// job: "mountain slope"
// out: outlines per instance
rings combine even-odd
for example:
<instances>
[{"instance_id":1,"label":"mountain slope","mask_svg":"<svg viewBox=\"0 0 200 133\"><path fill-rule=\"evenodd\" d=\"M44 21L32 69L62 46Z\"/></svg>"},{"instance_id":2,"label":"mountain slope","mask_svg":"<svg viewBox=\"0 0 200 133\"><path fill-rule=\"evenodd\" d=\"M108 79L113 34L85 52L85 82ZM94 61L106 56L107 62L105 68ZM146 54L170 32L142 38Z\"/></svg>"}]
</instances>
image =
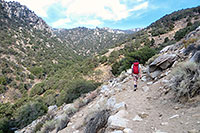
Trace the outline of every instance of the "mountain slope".
<instances>
[{"instance_id":1,"label":"mountain slope","mask_svg":"<svg viewBox=\"0 0 200 133\"><path fill-rule=\"evenodd\" d=\"M64 41L66 41L73 49L76 53L81 54L86 56L89 55L96 53L98 53L103 50L107 48L109 48L116 45L116 44L120 44L126 40L127 40L129 35L124 32L117 30L116 31L108 28L99 28L91 29L83 27L77 27L79 28L69 29L56 29L55 28L54 33Z\"/></svg>"},{"instance_id":2,"label":"mountain slope","mask_svg":"<svg viewBox=\"0 0 200 133\"><path fill-rule=\"evenodd\" d=\"M52 75L55 71L62 67L67 66L73 62L82 59L78 55L74 53L72 49L68 46L66 42L61 41L59 38L54 35L52 29L40 18L34 13L27 8L15 2L9 2L1 1L0 6L0 46L0 56L1 58L0 63L1 69L0 73L1 77L1 93L4 92L9 88L14 89L18 89L22 93L26 92L34 83L38 79L43 79L48 76ZM15 93L20 94L19 91Z\"/></svg>"}]
</instances>

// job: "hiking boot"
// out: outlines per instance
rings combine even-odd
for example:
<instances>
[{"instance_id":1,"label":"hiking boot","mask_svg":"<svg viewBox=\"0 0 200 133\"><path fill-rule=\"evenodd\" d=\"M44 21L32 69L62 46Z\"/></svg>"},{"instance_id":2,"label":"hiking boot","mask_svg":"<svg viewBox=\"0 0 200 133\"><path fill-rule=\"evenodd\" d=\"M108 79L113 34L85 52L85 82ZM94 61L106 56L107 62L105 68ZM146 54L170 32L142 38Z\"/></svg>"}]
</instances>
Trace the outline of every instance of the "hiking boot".
<instances>
[{"instance_id":1,"label":"hiking boot","mask_svg":"<svg viewBox=\"0 0 200 133\"><path fill-rule=\"evenodd\" d=\"M138 90L137 89L137 85L134 85L134 91Z\"/></svg>"}]
</instances>

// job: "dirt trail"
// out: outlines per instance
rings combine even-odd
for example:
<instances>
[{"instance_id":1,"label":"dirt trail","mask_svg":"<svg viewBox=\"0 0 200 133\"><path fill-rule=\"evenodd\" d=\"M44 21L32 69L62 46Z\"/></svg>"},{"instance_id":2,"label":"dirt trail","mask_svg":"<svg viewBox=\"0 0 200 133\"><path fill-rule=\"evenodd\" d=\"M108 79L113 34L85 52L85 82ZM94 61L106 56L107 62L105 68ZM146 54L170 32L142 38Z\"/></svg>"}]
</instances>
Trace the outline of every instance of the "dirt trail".
<instances>
[{"instance_id":1,"label":"dirt trail","mask_svg":"<svg viewBox=\"0 0 200 133\"><path fill-rule=\"evenodd\" d=\"M149 90L145 93L142 89L143 86L146 86L146 83L140 81L139 86L137 91L133 91L133 87L131 87L133 83L132 81L129 81L123 85L128 88L125 90L127 91L123 91L116 95L117 102L125 102L127 105L127 109L128 113L127 118L129 122L128 128L132 129L135 133L188 133L188 131L192 131L199 130L198 133L200 130L200 106L188 107L190 106L183 105L173 102L171 98L172 98L170 94L169 95L161 96L161 90L162 92L161 85L160 81L157 82L149 86ZM133 121L133 119L138 113L140 117L142 113L143 115L143 120L141 121Z\"/></svg>"}]
</instances>

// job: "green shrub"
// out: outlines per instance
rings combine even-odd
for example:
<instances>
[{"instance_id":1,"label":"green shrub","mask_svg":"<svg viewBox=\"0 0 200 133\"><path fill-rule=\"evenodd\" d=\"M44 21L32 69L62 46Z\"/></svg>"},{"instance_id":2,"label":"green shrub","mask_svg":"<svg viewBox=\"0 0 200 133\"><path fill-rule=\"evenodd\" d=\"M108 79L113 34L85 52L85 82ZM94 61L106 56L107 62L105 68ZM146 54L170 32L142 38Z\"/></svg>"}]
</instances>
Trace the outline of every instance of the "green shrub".
<instances>
[{"instance_id":1,"label":"green shrub","mask_svg":"<svg viewBox=\"0 0 200 133\"><path fill-rule=\"evenodd\" d=\"M30 96L32 97L36 95L40 95L44 93L45 92L44 85L46 84L43 83L39 83L37 84L32 88L30 92Z\"/></svg>"},{"instance_id":2,"label":"green shrub","mask_svg":"<svg viewBox=\"0 0 200 133\"><path fill-rule=\"evenodd\" d=\"M44 123L42 122L40 122L35 126L34 131L36 133L38 131L40 131Z\"/></svg>"},{"instance_id":3,"label":"green shrub","mask_svg":"<svg viewBox=\"0 0 200 133\"><path fill-rule=\"evenodd\" d=\"M139 64L143 64L150 58L154 55L155 55L156 51L155 50L148 47L143 47L145 48L142 48L136 51L128 53L125 57L125 58L119 61L120 62L116 62L112 65L112 69L111 71L114 75L118 75L123 71L131 67L131 66L135 59L136 61L136 59L141 63Z\"/></svg>"},{"instance_id":4,"label":"green shrub","mask_svg":"<svg viewBox=\"0 0 200 133\"><path fill-rule=\"evenodd\" d=\"M5 93L7 89L7 87L3 85L0 85L0 94Z\"/></svg>"},{"instance_id":5,"label":"green shrub","mask_svg":"<svg viewBox=\"0 0 200 133\"><path fill-rule=\"evenodd\" d=\"M14 110L13 106L9 103L0 103L0 118L11 117L12 117L13 112Z\"/></svg>"},{"instance_id":6,"label":"green shrub","mask_svg":"<svg viewBox=\"0 0 200 133\"><path fill-rule=\"evenodd\" d=\"M56 103L56 95L57 95L54 90L48 90L44 93L43 100L45 104L45 105L49 106L57 104Z\"/></svg>"},{"instance_id":7,"label":"green shrub","mask_svg":"<svg viewBox=\"0 0 200 133\"><path fill-rule=\"evenodd\" d=\"M9 120L6 118L0 118L0 133L5 133L9 132Z\"/></svg>"},{"instance_id":8,"label":"green shrub","mask_svg":"<svg viewBox=\"0 0 200 133\"><path fill-rule=\"evenodd\" d=\"M30 67L30 72L34 75L38 77L38 78L42 78L43 74L43 70L44 72L43 68L39 67L32 67L31 69Z\"/></svg>"},{"instance_id":9,"label":"green shrub","mask_svg":"<svg viewBox=\"0 0 200 133\"><path fill-rule=\"evenodd\" d=\"M99 61L101 64L105 64L103 63L107 62L108 58L106 56L102 56L103 57L100 57Z\"/></svg>"},{"instance_id":10,"label":"green shrub","mask_svg":"<svg viewBox=\"0 0 200 133\"><path fill-rule=\"evenodd\" d=\"M182 39L185 35L194 30L199 26L200 26L200 22L196 22L192 25L191 25L179 30L179 31L176 32L174 37L176 41L178 41Z\"/></svg>"},{"instance_id":11,"label":"green shrub","mask_svg":"<svg viewBox=\"0 0 200 133\"><path fill-rule=\"evenodd\" d=\"M0 76L0 85L6 85L7 83L6 77L4 76Z\"/></svg>"},{"instance_id":12,"label":"green shrub","mask_svg":"<svg viewBox=\"0 0 200 133\"><path fill-rule=\"evenodd\" d=\"M97 85L91 81L87 81L83 79L77 79L73 81L72 81L66 89L61 91L61 93L58 98L57 101L58 106L62 105L64 103L69 103L73 102L74 99L76 99L82 95L82 94L87 93L91 91L96 89L97 87Z\"/></svg>"},{"instance_id":13,"label":"green shrub","mask_svg":"<svg viewBox=\"0 0 200 133\"><path fill-rule=\"evenodd\" d=\"M42 130L41 128L42 133L48 133L54 130L55 128L56 121L52 120L46 122L45 123L42 128Z\"/></svg>"},{"instance_id":14,"label":"green shrub","mask_svg":"<svg viewBox=\"0 0 200 133\"><path fill-rule=\"evenodd\" d=\"M34 80L34 76L31 74L27 76L30 78L28 79Z\"/></svg>"},{"instance_id":15,"label":"green shrub","mask_svg":"<svg viewBox=\"0 0 200 133\"><path fill-rule=\"evenodd\" d=\"M200 95L200 66L195 63L191 62L187 62L179 65L172 73L172 77L170 81L171 81L169 87L174 91L175 97L176 100L182 102L189 100L191 98L197 96L195 95Z\"/></svg>"},{"instance_id":16,"label":"green shrub","mask_svg":"<svg viewBox=\"0 0 200 133\"><path fill-rule=\"evenodd\" d=\"M35 101L37 102L30 102L24 105L17 109L14 117L15 117L16 126L20 128L22 128L29 124L34 120L38 118L40 116L44 115L48 110L47 105L46 107L43 103L39 102Z\"/></svg>"}]
</instances>

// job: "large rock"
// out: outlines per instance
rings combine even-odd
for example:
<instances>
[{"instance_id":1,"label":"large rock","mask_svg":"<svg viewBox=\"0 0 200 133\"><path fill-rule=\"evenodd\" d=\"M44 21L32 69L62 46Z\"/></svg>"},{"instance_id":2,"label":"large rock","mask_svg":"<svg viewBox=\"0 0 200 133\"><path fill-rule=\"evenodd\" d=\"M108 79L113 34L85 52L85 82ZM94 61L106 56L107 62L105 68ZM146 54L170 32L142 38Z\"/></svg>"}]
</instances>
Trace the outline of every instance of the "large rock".
<instances>
[{"instance_id":1,"label":"large rock","mask_svg":"<svg viewBox=\"0 0 200 133\"><path fill-rule=\"evenodd\" d=\"M104 128L107 123L108 119L110 115L110 111L108 110L104 110L99 112L94 116L96 117L91 118L89 122L87 123L86 128L84 132L85 133L95 133L102 129L103 128Z\"/></svg>"},{"instance_id":2,"label":"large rock","mask_svg":"<svg viewBox=\"0 0 200 133\"><path fill-rule=\"evenodd\" d=\"M191 62L200 63L200 51L197 51L192 57L190 60Z\"/></svg>"},{"instance_id":3,"label":"large rock","mask_svg":"<svg viewBox=\"0 0 200 133\"><path fill-rule=\"evenodd\" d=\"M61 115L54 119L58 120L57 121L56 128L56 132L57 132L65 128L66 127L67 127L68 122L69 124L70 118L69 119L68 115L64 114L62 115Z\"/></svg>"},{"instance_id":4,"label":"large rock","mask_svg":"<svg viewBox=\"0 0 200 133\"><path fill-rule=\"evenodd\" d=\"M160 51L160 53L166 53L168 51L173 49L174 47L174 45L170 45L168 46L167 46Z\"/></svg>"},{"instance_id":5,"label":"large rock","mask_svg":"<svg viewBox=\"0 0 200 133\"><path fill-rule=\"evenodd\" d=\"M104 84L101 88L100 92L103 93L107 92L108 90L109 92L109 86L105 85Z\"/></svg>"},{"instance_id":6,"label":"large rock","mask_svg":"<svg viewBox=\"0 0 200 133\"><path fill-rule=\"evenodd\" d=\"M124 109L122 110L127 110L127 106L125 102L120 102L122 103L118 103L114 105L114 111L118 111Z\"/></svg>"},{"instance_id":7,"label":"large rock","mask_svg":"<svg viewBox=\"0 0 200 133\"><path fill-rule=\"evenodd\" d=\"M57 110L57 105L51 105L53 106L49 106L48 109L48 113L52 112Z\"/></svg>"},{"instance_id":8,"label":"large rock","mask_svg":"<svg viewBox=\"0 0 200 133\"><path fill-rule=\"evenodd\" d=\"M124 118L128 113L128 112L124 110L120 110L119 112L114 115L110 116L108 119L108 128L115 130L124 130L127 126L129 121L128 120Z\"/></svg>"},{"instance_id":9,"label":"large rock","mask_svg":"<svg viewBox=\"0 0 200 133\"><path fill-rule=\"evenodd\" d=\"M149 71L150 73L155 71L157 70L161 70L159 69L164 70L171 66L176 59L177 55L175 54L165 54L163 55L162 55L155 59L149 66Z\"/></svg>"},{"instance_id":10,"label":"large rock","mask_svg":"<svg viewBox=\"0 0 200 133\"><path fill-rule=\"evenodd\" d=\"M116 99L113 97L112 97L108 99L106 105L108 109L110 109L114 108L114 107L116 103Z\"/></svg>"},{"instance_id":11,"label":"large rock","mask_svg":"<svg viewBox=\"0 0 200 133\"><path fill-rule=\"evenodd\" d=\"M157 70L151 73L149 73L149 76L154 79L160 75L161 75L162 71L161 70Z\"/></svg>"},{"instance_id":12,"label":"large rock","mask_svg":"<svg viewBox=\"0 0 200 133\"><path fill-rule=\"evenodd\" d=\"M186 55L190 54L190 53L196 49L196 48L194 44L190 44L184 51L183 53Z\"/></svg>"}]
</instances>

